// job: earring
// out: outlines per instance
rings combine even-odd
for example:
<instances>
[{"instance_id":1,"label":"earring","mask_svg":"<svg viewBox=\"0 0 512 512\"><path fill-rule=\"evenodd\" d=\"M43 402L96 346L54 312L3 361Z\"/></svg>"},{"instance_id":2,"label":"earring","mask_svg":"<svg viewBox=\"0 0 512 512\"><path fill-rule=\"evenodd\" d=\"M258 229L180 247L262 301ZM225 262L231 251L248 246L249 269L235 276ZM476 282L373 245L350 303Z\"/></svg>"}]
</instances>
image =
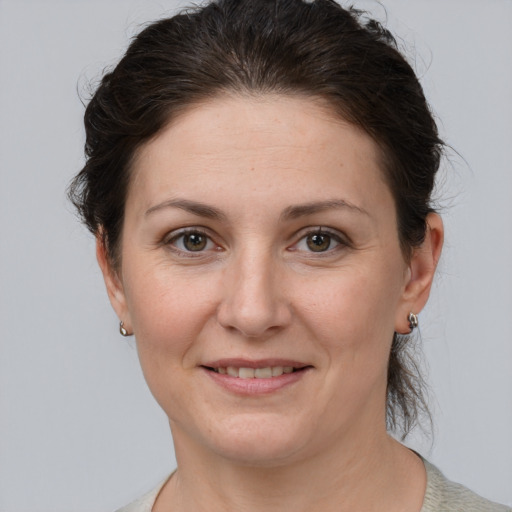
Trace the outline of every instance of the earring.
<instances>
[{"instance_id":1,"label":"earring","mask_svg":"<svg viewBox=\"0 0 512 512\"><path fill-rule=\"evenodd\" d=\"M121 335L125 337L129 336L129 334L127 330L124 326L124 324L122 320L119 325L119 331Z\"/></svg>"},{"instance_id":2,"label":"earring","mask_svg":"<svg viewBox=\"0 0 512 512\"><path fill-rule=\"evenodd\" d=\"M410 312L408 316L410 330L411 334L413 330L418 327L419 323L418 316L412 312Z\"/></svg>"}]
</instances>

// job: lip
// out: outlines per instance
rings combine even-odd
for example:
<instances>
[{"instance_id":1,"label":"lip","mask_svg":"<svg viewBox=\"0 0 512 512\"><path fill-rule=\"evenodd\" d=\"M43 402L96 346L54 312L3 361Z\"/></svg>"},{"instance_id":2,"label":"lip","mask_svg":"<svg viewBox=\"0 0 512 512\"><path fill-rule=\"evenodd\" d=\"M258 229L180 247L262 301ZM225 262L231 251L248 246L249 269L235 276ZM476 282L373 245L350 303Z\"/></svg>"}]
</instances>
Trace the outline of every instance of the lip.
<instances>
[{"instance_id":1,"label":"lip","mask_svg":"<svg viewBox=\"0 0 512 512\"><path fill-rule=\"evenodd\" d=\"M277 392L303 380L313 366L298 361L283 359L262 359L258 360L236 359L230 359L222 359L206 363L200 366L202 370L215 384L232 393L239 395L251 396L266 395ZM229 366L251 368L261 368L277 366L284 366L293 367L299 370L293 372L270 378L253 378L245 379L215 372L208 368L225 368Z\"/></svg>"}]
</instances>

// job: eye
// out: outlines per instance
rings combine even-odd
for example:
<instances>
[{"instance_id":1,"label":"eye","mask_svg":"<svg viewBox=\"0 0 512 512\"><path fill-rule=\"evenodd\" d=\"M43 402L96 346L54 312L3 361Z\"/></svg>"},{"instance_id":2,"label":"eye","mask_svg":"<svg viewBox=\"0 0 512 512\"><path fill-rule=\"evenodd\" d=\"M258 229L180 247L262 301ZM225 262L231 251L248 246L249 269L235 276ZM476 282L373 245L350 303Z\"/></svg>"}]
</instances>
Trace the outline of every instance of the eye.
<instances>
[{"instance_id":1,"label":"eye","mask_svg":"<svg viewBox=\"0 0 512 512\"><path fill-rule=\"evenodd\" d=\"M348 245L342 238L341 236L335 233L328 231L323 228L320 228L308 233L297 242L292 249L293 250L308 252L319 253L331 252L337 249L338 247Z\"/></svg>"},{"instance_id":2,"label":"eye","mask_svg":"<svg viewBox=\"0 0 512 512\"><path fill-rule=\"evenodd\" d=\"M182 231L171 236L166 242L166 244L181 252L202 252L210 250L214 250L218 247L216 245L207 234L197 229Z\"/></svg>"},{"instance_id":3,"label":"eye","mask_svg":"<svg viewBox=\"0 0 512 512\"><path fill-rule=\"evenodd\" d=\"M182 235L182 243L185 248L190 251L201 251L205 249L208 243L207 237L200 233L192 233L188 234Z\"/></svg>"},{"instance_id":4,"label":"eye","mask_svg":"<svg viewBox=\"0 0 512 512\"><path fill-rule=\"evenodd\" d=\"M306 242L307 246L311 251L316 252L323 252L329 249L331 245L332 241L331 236L327 234L321 233L314 233L316 234L311 234L306 237Z\"/></svg>"}]
</instances>

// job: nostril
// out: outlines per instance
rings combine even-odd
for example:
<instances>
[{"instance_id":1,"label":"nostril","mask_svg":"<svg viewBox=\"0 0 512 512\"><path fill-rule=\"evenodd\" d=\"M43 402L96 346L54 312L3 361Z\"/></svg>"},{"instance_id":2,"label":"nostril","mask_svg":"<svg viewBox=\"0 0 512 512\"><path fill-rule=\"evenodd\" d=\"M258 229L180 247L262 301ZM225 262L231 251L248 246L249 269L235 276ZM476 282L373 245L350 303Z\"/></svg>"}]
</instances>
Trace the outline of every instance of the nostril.
<instances>
[{"instance_id":1,"label":"nostril","mask_svg":"<svg viewBox=\"0 0 512 512\"><path fill-rule=\"evenodd\" d=\"M274 303L264 304L255 304L244 306L240 304L226 303L222 304L217 313L217 319L220 325L233 333L237 332L247 338L266 338L278 332L289 324L291 319L291 314L286 305L275 302Z\"/></svg>"}]
</instances>

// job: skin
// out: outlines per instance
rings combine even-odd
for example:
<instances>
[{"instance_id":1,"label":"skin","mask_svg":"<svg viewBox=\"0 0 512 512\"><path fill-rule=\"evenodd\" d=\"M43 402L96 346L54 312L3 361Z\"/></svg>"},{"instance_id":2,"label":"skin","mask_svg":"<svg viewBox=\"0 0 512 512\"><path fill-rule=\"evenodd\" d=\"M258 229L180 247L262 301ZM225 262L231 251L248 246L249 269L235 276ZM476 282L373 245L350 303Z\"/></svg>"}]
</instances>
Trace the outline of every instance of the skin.
<instances>
[{"instance_id":1,"label":"skin","mask_svg":"<svg viewBox=\"0 0 512 512\"><path fill-rule=\"evenodd\" d=\"M377 146L364 132L330 115L324 104L311 98L270 96L258 97L223 96L190 109L167 126L138 152L127 199L119 269L112 269L99 239L97 254L113 307L129 332L135 334L141 364L150 389L169 417L179 468L161 492L153 511L175 510L384 511L420 511L425 488L425 472L421 459L388 436L385 424L387 365L393 332L409 333L407 315L420 312L427 300L443 240L442 220L435 214L429 215L426 242L406 262L400 249L393 196L383 180ZM203 365L226 357L255 361L270 358L292 359L308 366L297 381L272 393L237 394L218 385ZM190 240L181 233L186 227L207 242L202 250L190 251ZM313 251L311 242L316 234L324 251Z\"/></svg>"}]
</instances>

